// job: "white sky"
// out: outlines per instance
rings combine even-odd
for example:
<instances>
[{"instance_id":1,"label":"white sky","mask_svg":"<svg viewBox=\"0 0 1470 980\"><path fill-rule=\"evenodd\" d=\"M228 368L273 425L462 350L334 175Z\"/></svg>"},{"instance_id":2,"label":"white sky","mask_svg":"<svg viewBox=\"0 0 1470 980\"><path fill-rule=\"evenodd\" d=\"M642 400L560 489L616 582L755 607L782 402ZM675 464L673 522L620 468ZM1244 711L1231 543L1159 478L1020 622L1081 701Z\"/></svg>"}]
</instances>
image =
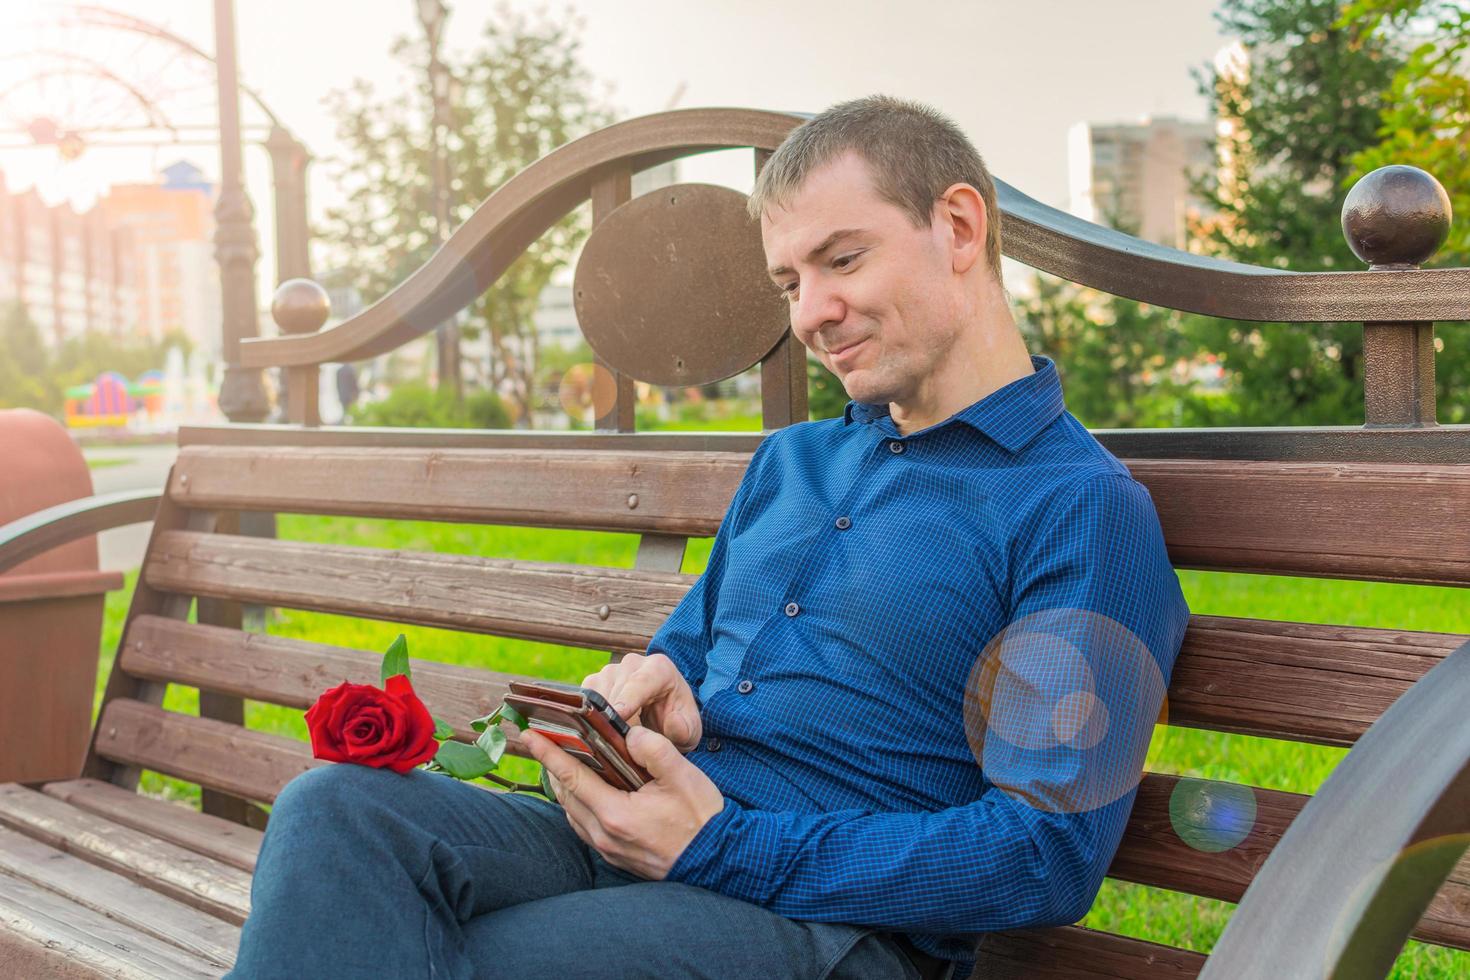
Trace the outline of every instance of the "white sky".
<instances>
[{"instance_id":1,"label":"white sky","mask_svg":"<svg viewBox=\"0 0 1470 980\"><path fill-rule=\"evenodd\" d=\"M742 106L815 112L836 101L877 92L919 99L949 114L968 132L996 175L1046 203L1066 207L1066 129L1077 121L1114 122L1161 114L1203 119L1208 108L1191 75L1226 43L1212 17L1215 0L924 0L818 3L801 0L583 0L550 4L513 0L513 8L584 18L582 59L624 117L662 110L682 83L686 87L678 107ZM93 150L66 164L52 150L10 149L23 139L14 130L46 104L63 125L129 121L115 87L27 81L47 50L82 51L148 92L172 78L180 117L207 122L208 69L188 68L126 37L53 26L64 7L0 0L0 130L0 168L12 190L37 185L47 199L88 204L108 183L150 180L155 169L183 157L218 175L218 149L203 145L150 150ZM414 0L236 0L241 75L320 159L339 152L322 96L362 76L387 92L408 84L387 50L396 35L419 33ZM214 50L210 0L105 0L105 6L159 23L206 50ZM246 146L245 166L262 246L260 280L273 283L268 159L262 149ZM493 3L452 0L446 47L460 52L474 47ZM748 156L685 162L683 177L748 188ZM320 161L312 167L311 210L315 216L338 195Z\"/></svg>"}]
</instances>

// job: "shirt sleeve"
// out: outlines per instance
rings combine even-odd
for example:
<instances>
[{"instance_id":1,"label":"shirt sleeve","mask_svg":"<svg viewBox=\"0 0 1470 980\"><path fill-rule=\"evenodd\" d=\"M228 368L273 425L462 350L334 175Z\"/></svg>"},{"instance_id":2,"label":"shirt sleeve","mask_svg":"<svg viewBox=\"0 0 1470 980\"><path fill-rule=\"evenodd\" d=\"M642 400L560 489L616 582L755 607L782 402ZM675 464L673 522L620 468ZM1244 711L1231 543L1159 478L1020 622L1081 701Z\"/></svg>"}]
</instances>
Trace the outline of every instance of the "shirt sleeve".
<instances>
[{"instance_id":1,"label":"shirt sleeve","mask_svg":"<svg viewBox=\"0 0 1470 980\"><path fill-rule=\"evenodd\" d=\"M667 876L761 905L787 917L948 934L1071 923L1086 915L1121 839L1189 613L1164 547L1159 522L1146 488L1122 473L1093 477L1051 504L1016 556L1009 624L988 643L964 690L966 738L982 767L984 791L975 801L936 812L876 812L860 809L821 813L772 812L742 807L731 800L699 831Z\"/></svg>"},{"instance_id":2,"label":"shirt sleeve","mask_svg":"<svg viewBox=\"0 0 1470 980\"><path fill-rule=\"evenodd\" d=\"M708 654L713 644L712 623L725 569L729 541L742 525L742 512L758 481L762 462L778 433L770 433L756 448L717 530L705 570L652 637L646 651L649 656L660 651L669 657L686 680L699 704L699 688L706 674Z\"/></svg>"}]
</instances>

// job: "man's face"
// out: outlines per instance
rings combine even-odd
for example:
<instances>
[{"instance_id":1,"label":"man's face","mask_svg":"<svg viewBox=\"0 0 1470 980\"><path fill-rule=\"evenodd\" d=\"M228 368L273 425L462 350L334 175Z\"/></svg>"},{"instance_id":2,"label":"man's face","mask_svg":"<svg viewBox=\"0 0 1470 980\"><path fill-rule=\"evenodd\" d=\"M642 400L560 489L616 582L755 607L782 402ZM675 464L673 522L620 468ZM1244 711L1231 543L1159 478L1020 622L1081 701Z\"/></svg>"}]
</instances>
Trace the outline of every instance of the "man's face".
<instances>
[{"instance_id":1,"label":"man's face","mask_svg":"<svg viewBox=\"0 0 1470 980\"><path fill-rule=\"evenodd\" d=\"M867 403L910 402L953 347L962 320L955 305L956 282L949 254L950 228L940 220L916 229L905 212L879 197L862 158L850 152L813 171L786 208L771 206L762 217L762 238L771 278L789 299L792 331L842 382L850 398Z\"/></svg>"}]
</instances>

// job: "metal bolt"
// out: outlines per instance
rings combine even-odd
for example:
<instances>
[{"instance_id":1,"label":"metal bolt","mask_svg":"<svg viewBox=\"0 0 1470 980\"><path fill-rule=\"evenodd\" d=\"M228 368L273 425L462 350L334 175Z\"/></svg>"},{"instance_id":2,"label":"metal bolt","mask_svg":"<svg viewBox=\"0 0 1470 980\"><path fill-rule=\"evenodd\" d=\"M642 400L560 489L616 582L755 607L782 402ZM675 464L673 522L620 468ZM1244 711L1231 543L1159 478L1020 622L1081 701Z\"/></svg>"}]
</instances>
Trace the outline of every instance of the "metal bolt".
<instances>
[{"instance_id":1,"label":"metal bolt","mask_svg":"<svg viewBox=\"0 0 1470 980\"><path fill-rule=\"evenodd\" d=\"M117 733L116 727L110 727L108 730L108 738L115 737Z\"/></svg>"},{"instance_id":2,"label":"metal bolt","mask_svg":"<svg viewBox=\"0 0 1470 980\"><path fill-rule=\"evenodd\" d=\"M598 607L597 612L598 615L601 620L607 620L610 615L610 607L605 604Z\"/></svg>"},{"instance_id":3,"label":"metal bolt","mask_svg":"<svg viewBox=\"0 0 1470 980\"><path fill-rule=\"evenodd\" d=\"M636 508L638 504L638 495L635 493L631 493L627 499L627 504L630 509Z\"/></svg>"},{"instance_id":4,"label":"metal bolt","mask_svg":"<svg viewBox=\"0 0 1470 980\"><path fill-rule=\"evenodd\" d=\"M182 487L187 487L189 482L189 478L188 474L182 474L179 479L180 485Z\"/></svg>"}]
</instances>

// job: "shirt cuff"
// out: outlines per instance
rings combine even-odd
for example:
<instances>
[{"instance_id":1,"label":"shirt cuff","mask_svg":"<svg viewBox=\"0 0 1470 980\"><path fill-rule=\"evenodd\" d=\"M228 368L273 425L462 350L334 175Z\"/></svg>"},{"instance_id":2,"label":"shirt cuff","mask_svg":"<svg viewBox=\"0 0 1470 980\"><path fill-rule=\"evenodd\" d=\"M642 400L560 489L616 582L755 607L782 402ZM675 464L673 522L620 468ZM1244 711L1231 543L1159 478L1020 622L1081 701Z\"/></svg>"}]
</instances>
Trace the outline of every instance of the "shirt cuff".
<instances>
[{"instance_id":1,"label":"shirt cuff","mask_svg":"<svg viewBox=\"0 0 1470 980\"><path fill-rule=\"evenodd\" d=\"M741 811L738 804L726 796L722 810L713 816L703 825L673 864L666 875L666 880L677 881L713 890L715 884L720 878L720 859L722 847L731 824L739 818Z\"/></svg>"}]
</instances>

